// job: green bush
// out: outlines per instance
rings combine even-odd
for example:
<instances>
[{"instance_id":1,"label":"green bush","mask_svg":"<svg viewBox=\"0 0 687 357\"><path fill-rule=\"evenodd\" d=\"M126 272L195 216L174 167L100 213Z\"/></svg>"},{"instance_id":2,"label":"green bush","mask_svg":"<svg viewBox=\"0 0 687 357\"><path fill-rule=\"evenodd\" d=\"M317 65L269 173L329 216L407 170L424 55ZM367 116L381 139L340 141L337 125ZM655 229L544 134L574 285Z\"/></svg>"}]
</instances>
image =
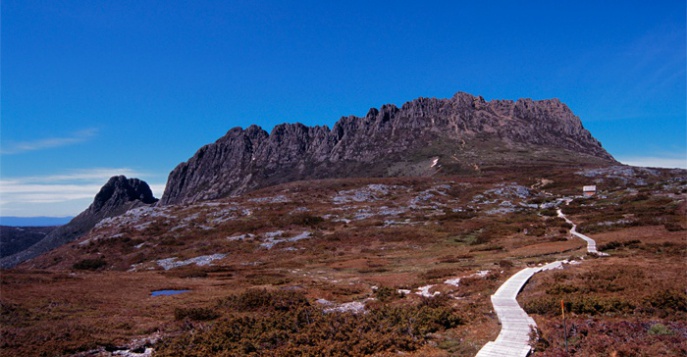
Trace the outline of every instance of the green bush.
<instances>
[{"instance_id":1,"label":"green bush","mask_svg":"<svg viewBox=\"0 0 687 357\"><path fill-rule=\"evenodd\" d=\"M648 333L648 334L653 335L672 335L675 333L672 331L666 326L660 323L656 323L649 328Z\"/></svg>"}]
</instances>

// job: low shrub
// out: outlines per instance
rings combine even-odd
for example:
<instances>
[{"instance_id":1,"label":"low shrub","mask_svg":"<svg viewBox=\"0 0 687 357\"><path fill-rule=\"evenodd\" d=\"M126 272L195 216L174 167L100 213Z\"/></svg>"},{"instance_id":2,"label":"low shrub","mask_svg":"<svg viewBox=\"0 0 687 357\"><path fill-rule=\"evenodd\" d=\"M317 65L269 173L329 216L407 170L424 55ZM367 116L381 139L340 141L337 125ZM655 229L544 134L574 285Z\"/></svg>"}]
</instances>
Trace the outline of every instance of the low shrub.
<instances>
[{"instance_id":1,"label":"low shrub","mask_svg":"<svg viewBox=\"0 0 687 357\"><path fill-rule=\"evenodd\" d=\"M599 314L613 313L624 314L631 313L635 310L636 305L630 301L622 298L612 297L603 297L588 295L579 295L575 296L570 296L565 302L564 300L566 311L578 314L598 315ZM551 316L557 315L561 313L560 298L556 296L545 296L528 300L523 305L524 310L529 313Z\"/></svg>"},{"instance_id":2,"label":"low shrub","mask_svg":"<svg viewBox=\"0 0 687 357\"><path fill-rule=\"evenodd\" d=\"M72 265L73 269L78 270L89 270L93 271L98 270L106 266L107 262L103 259L99 258L97 259L84 259Z\"/></svg>"},{"instance_id":3,"label":"low shrub","mask_svg":"<svg viewBox=\"0 0 687 357\"><path fill-rule=\"evenodd\" d=\"M552 208L548 208L548 209L541 210L541 214L544 216L551 217L556 217L558 214L556 209Z\"/></svg>"},{"instance_id":4,"label":"low shrub","mask_svg":"<svg viewBox=\"0 0 687 357\"><path fill-rule=\"evenodd\" d=\"M637 248L641 244L641 240L631 240L626 242L612 241L607 243L600 246L599 245L599 250L603 251L610 250L618 249L623 247L632 248Z\"/></svg>"},{"instance_id":5,"label":"low shrub","mask_svg":"<svg viewBox=\"0 0 687 357\"><path fill-rule=\"evenodd\" d=\"M457 269L455 268L433 268L435 269L430 269L420 274L420 278L424 280L434 280L444 278L450 276L456 275Z\"/></svg>"},{"instance_id":6,"label":"low shrub","mask_svg":"<svg viewBox=\"0 0 687 357\"><path fill-rule=\"evenodd\" d=\"M298 214L290 216L285 216L282 219L281 225L286 226L284 225L291 224L311 227L312 228L316 227L326 221L321 217L308 214L304 213L305 214Z\"/></svg>"},{"instance_id":7,"label":"low shrub","mask_svg":"<svg viewBox=\"0 0 687 357\"><path fill-rule=\"evenodd\" d=\"M527 235L530 236L542 237L543 236L546 234L546 227L542 226L532 226L528 231Z\"/></svg>"},{"instance_id":8,"label":"low shrub","mask_svg":"<svg viewBox=\"0 0 687 357\"><path fill-rule=\"evenodd\" d=\"M616 241L611 241L611 242L604 244L600 245L599 248L600 251L604 251L616 249L623 246L624 245L620 242Z\"/></svg>"},{"instance_id":9,"label":"low shrub","mask_svg":"<svg viewBox=\"0 0 687 357\"><path fill-rule=\"evenodd\" d=\"M573 225L565 221L562 221L559 225L560 227L565 229L566 232L573 228Z\"/></svg>"},{"instance_id":10,"label":"low shrub","mask_svg":"<svg viewBox=\"0 0 687 357\"><path fill-rule=\"evenodd\" d=\"M180 239L174 237L170 237L168 236L161 239L159 244L165 246L181 246L185 245L185 242Z\"/></svg>"},{"instance_id":11,"label":"low shrub","mask_svg":"<svg viewBox=\"0 0 687 357\"><path fill-rule=\"evenodd\" d=\"M683 257L687 255L687 244L682 243L666 242L663 243L647 243L642 246L641 245L641 249L655 254L677 256Z\"/></svg>"},{"instance_id":12,"label":"low shrub","mask_svg":"<svg viewBox=\"0 0 687 357\"><path fill-rule=\"evenodd\" d=\"M300 293L281 291L250 290L246 293L224 299L221 303L233 308L254 311L250 314L232 315L215 323L211 327L163 340L156 348L156 356L229 356L237 355L260 356L284 356L289 355L316 356L357 356L379 354L386 352L416 351L428 342L432 333L459 326L463 320L445 302L429 300L417 305L394 306L386 304L368 307L367 313L357 314L338 312L325 313L317 307L309 305ZM286 301L291 301L287 308Z\"/></svg>"},{"instance_id":13,"label":"low shrub","mask_svg":"<svg viewBox=\"0 0 687 357\"><path fill-rule=\"evenodd\" d=\"M402 294L397 292L397 290L390 287L384 286L380 286L375 292L375 296L377 300L384 303L399 298L403 296Z\"/></svg>"},{"instance_id":14,"label":"low shrub","mask_svg":"<svg viewBox=\"0 0 687 357\"><path fill-rule=\"evenodd\" d=\"M684 322L654 321L644 321L634 318L608 320L600 319L578 318L573 317L568 319L567 344L562 333L563 325L558 317L537 322L542 331L540 338L546 339L547 343L541 350L541 355L551 356L685 356L684 335L687 331L687 327Z\"/></svg>"},{"instance_id":15,"label":"low shrub","mask_svg":"<svg viewBox=\"0 0 687 357\"><path fill-rule=\"evenodd\" d=\"M546 239L550 242L559 242L566 241L569 239L565 236L560 235L556 235L554 236L549 237Z\"/></svg>"},{"instance_id":16,"label":"low shrub","mask_svg":"<svg viewBox=\"0 0 687 357\"><path fill-rule=\"evenodd\" d=\"M682 226L682 224L674 222L669 222L664 224L664 228L668 231L671 232L675 232L687 230Z\"/></svg>"},{"instance_id":17,"label":"low shrub","mask_svg":"<svg viewBox=\"0 0 687 357\"><path fill-rule=\"evenodd\" d=\"M206 321L213 320L219 317L221 315L213 309L209 308L176 308L174 314L176 320L182 320L187 319L195 321Z\"/></svg>"},{"instance_id":18,"label":"low shrub","mask_svg":"<svg viewBox=\"0 0 687 357\"><path fill-rule=\"evenodd\" d=\"M649 328L648 333L648 334L653 335L672 335L675 333L663 324L659 323L656 323Z\"/></svg>"},{"instance_id":19,"label":"low shrub","mask_svg":"<svg viewBox=\"0 0 687 357\"><path fill-rule=\"evenodd\" d=\"M383 267L364 267L366 268L362 268L358 269L358 273L363 274L375 274L387 272L390 269Z\"/></svg>"},{"instance_id":20,"label":"low shrub","mask_svg":"<svg viewBox=\"0 0 687 357\"><path fill-rule=\"evenodd\" d=\"M265 289L250 289L241 294L232 296L222 299L218 303L218 307L228 307L234 310L243 312L256 311L275 311L273 310L288 311L294 309L302 308L310 306L304 294L293 291L269 291Z\"/></svg>"},{"instance_id":21,"label":"low shrub","mask_svg":"<svg viewBox=\"0 0 687 357\"><path fill-rule=\"evenodd\" d=\"M498 263L498 265L502 268L507 269L505 268L510 268L514 266L513 262L509 260L500 260Z\"/></svg>"},{"instance_id":22,"label":"low shrub","mask_svg":"<svg viewBox=\"0 0 687 357\"><path fill-rule=\"evenodd\" d=\"M470 250L470 252L489 251L500 251L504 250L504 247L500 245L491 244L480 247L477 247Z\"/></svg>"},{"instance_id":23,"label":"low shrub","mask_svg":"<svg viewBox=\"0 0 687 357\"><path fill-rule=\"evenodd\" d=\"M547 294L556 295L573 293L579 291L578 287L570 284L560 283L552 286L548 289L546 291Z\"/></svg>"},{"instance_id":24,"label":"low shrub","mask_svg":"<svg viewBox=\"0 0 687 357\"><path fill-rule=\"evenodd\" d=\"M475 257L471 254L463 254L459 255L449 255L441 257L438 259L440 263L458 263L467 260L472 259Z\"/></svg>"},{"instance_id":25,"label":"low shrub","mask_svg":"<svg viewBox=\"0 0 687 357\"><path fill-rule=\"evenodd\" d=\"M654 310L663 311L661 315L665 315L679 313L683 313L687 312L687 293L674 289L661 290L657 291L643 299L643 306Z\"/></svg>"},{"instance_id":26,"label":"low shrub","mask_svg":"<svg viewBox=\"0 0 687 357\"><path fill-rule=\"evenodd\" d=\"M632 248L635 248L641 244L641 241L636 239L635 240L631 240L626 242L624 242L624 246Z\"/></svg>"},{"instance_id":27,"label":"low shrub","mask_svg":"<svg viewBox=\"0 0 687 357\"><path fill-rule=\"evenodd\" d=\"M205 278L208 276L208 272L204 268L193 265L192 266L184 267L179 269L175 269L165 272L164 275L169 277L186 278Z\"/></svg>"},{"instance_id":28,"label":"low shrub","mask_svg":"<svg viewBox=\"0 0 687 357\"><path fill-rule=\"evenodd\" d=\"M246 280L253 285L281 285L289 283L291 280L286 275L279 273L257 273L253 274L246 275Z\"/></svg>"}]
</instances>

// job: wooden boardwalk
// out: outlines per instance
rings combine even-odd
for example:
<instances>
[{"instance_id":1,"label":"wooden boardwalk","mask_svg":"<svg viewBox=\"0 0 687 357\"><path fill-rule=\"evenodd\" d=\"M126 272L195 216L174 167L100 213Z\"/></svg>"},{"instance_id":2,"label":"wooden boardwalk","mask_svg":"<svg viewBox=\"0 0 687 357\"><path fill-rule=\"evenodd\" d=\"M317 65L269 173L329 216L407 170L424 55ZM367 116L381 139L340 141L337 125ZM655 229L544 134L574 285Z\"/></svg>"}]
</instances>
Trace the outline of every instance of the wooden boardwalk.
<instances>
[{"instance_id":1,"label":"wooden boardwalk","mask_svg":"<svg viewBox=\"0 0 687 357\"><path fill-rule=\"evenodd\" d=\"M503 356L524 357L530 353L531 348L529 341L530 326L536 327L535 321L521 308L516 300L517 295L528 280L536 273L545 270L554 269L560 267L564 261L557 261L541 267L533 268L526 268L520 271L507 280L496 292L491 298L492 303L495 311L501 324L501 331L495 341L489 342L478 352L477 357L505 357Z\"/></svg>"},{"instance_id":2,"label":"wooden boardwalk","mask_svg":"<svg viewBox=\"0 0 687 357\"><path fill-rule=\"evenodd\" d=\"M607 253L600 252L597 250L596 243L593 239L576 231L577 226L563 214L561 209L558 209L558 216L564 219L568 223L572 225L570 232L573 235L586 241L587 243L587 249L588 253L595 254L599 256L608 256Z\"/></svg>"},{"instance_id":3,"label":"wooden boardwalk","mask_svg":"<svg viewBox=\"0 0 687 357\"><path fill-rule=\"evenodd\" d=\"M532 327L536 327L536 323L519 305L516 299L517 295L529 279L536 273L541 271L559 268L566 261L557 261L540 267L523 269L507 280L491 297L492 304L501 324L501 330L496 340L489 342L478 352L477 357L525 357L532 351L529 342L529 334ZM609 255L597 251L596 242L592 239L576 231L576 225L565 216L559 208L557 215L573 226L569 233L587 241L587 252L603 256Z\"/></svg>"}]
</instances>

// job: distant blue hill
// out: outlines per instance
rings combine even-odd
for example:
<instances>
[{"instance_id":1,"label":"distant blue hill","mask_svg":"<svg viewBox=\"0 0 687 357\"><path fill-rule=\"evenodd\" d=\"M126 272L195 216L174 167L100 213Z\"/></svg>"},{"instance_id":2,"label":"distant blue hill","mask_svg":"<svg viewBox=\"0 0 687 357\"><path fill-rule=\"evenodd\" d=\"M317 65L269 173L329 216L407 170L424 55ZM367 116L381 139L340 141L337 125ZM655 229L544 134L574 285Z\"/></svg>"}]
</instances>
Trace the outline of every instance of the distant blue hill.
<instances>
[{"instance_id":1,"label":"distant blue hill","mask_svg":"<svg viewBox=\"0 0 687 357\"><path fill-rule=\"evenodd\" d=\"M73 217L22 217L4 216L0 216L0 225L5 226L31 227L54 226L58 226L63 225L69 222Z\"/></svg>"}]
</instances>

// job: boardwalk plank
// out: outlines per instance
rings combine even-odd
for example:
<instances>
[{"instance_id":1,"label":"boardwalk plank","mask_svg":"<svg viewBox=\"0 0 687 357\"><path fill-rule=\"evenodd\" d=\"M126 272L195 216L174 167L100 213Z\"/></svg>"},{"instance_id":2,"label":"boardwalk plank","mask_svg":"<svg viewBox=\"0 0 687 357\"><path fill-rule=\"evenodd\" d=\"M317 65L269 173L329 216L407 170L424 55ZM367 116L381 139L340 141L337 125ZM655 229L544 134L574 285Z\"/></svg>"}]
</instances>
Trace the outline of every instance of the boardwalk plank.
<instances>
[{"instance_id":1,"label":"boardwalk plank","mask_svg":"<svg viewBox=\"0 0 687 357\"><path fill-rule=\"evenodd\" d=\"M500 332L495 341L489 342L478 352L477 357L526 357L531 351L529 340L530 329L537 326L535 321L521 308L516 299L517 295L529 279L537 272L560 268L565 261L557 261L537 268L526 268L519 271L501 285L491 298L492 304L502 327ZM596 248L596 242L592 239L575 231L576 225L566 217L559 208L558 215L572 225L571 233L587 242L587 252L606 257L608 254L598 252Z\"/></svg>"}]
</instances>

